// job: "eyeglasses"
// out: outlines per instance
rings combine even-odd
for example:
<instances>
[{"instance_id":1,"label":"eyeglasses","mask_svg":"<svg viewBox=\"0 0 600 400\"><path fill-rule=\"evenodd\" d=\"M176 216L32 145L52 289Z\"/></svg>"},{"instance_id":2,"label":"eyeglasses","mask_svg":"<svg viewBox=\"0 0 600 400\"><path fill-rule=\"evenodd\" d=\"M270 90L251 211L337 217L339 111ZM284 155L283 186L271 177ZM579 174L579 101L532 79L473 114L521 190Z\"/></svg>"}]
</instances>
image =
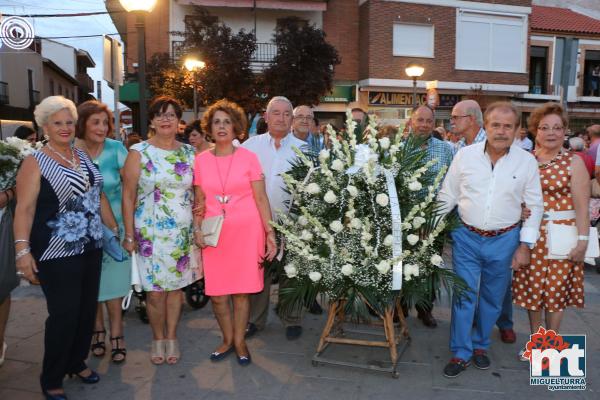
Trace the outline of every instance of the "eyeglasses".
<instances>
[{"instance_id":1,"label":"eyeglasses","mask_svg":"<svg viewBox=\"0 0 600 400\"><path fill-rule=\"evenodd\" d=\"M296 120L300 120L309 121L315 118L312 116L295 116L294 119Z\"/></svg>"},{"instance_id":2,"label":"eyeglasses","mask_svg":"<svg viewBox=\"0 0 600 400\"><path fill-rule=\"evenodd\" d=\"M159 113L155 114L155 119L160 120L164 120L171 121L177 118L177 115L174 113L169 112L167 113Z\"/></svg>"},{"instance_id":3,"label":"eyeglasses","mask_svg":"<svg viewBox=\"0 0 600 400\"><path fill-rule=\"evenodd\" d=\"M468 117L471 115L452 115L451 117L450 115L450 120L453 121L454 121L460 118Z\"/></svg>"},{"instance_id":4,"label":"eyeglasses","mask_svg":"<svg viewBox=\"0 0 600 400\"><path fill-rule=\"evenodd\" d=\"M561 133L563 132L565 128L561 126L556 126L552 127L545 125L543 126L538 126L538 128L537 129L543 133L547 133L551 131L551 132L556 133Z\"/></svg>"}]
</instances>

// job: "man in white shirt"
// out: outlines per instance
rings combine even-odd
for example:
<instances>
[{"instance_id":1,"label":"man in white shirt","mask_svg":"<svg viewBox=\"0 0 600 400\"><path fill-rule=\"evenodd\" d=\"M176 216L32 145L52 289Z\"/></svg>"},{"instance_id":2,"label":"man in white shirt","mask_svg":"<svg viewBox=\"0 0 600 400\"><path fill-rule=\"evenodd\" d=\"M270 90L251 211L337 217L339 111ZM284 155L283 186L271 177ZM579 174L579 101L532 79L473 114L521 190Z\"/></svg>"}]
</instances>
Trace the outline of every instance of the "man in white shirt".
<instances>
[{"instance_id":1,"label":"man in white shirt","mask_svg":"<svg viewBox=\"0 0 600 400\"><path fill-rule=\"evenodd\" d=\"M515 139L514 143L523 149L529 152L533 151L533 142L528 138L527 133L527 129L523 127L524 128L520 128L518 136Z\"/></svg>"},{"instance_id":2,"label":"man in white shirt","mask_svg":"<svg viewBox=\"0 0 600 400\"><path fill-rule=\"evenodd\" d=\"M307 146L305 142L295 137L291 132L293 114L291 102L284 96L276 96L269 101L264 118L268 126L268 132L250 138L241 145L258 156L265 178L266 191L269 199L272 215L275 220L282 213L288 213L289 209L290 194L285 191L286 186L281 175L291 169L292 163L298 158L293 147L306 151ZM265 274L264 291L251 295L250 300L251 310L247 332L248 337L260 330L264 330L267 320L269 307L271 278L270 274ZM297 315L290 315L282 319L286 329L286 335L290 340L298 338L302 332L301 322L302 316L300 311ZM281 280L280 287L285 283Z\"/></svg>"},{"instance_id":3,"label":"man in white shirt","mask_svg":"<svg viewBox=\"0 0 600 400\"><path fill-rule=\"evenodd\" d=\"M490 333L500 314L504 296L511 279L511 264L514 269L530 264L530 251L538 237L543 210L543 200L537 162L532 155L512 143L519 127L519 114L510 103L500 102L489 105L484 117L487 140L461 149L455 157L446 176L438 197L446 213L457 207L462 224L452 232L453 246L453 267L458 276L463 278L472 291L466 293L462 298L453 300L450 339L450 348L454 356L444 369L444 375L450 378L459 375L472 361L478 369L487 369L491 364L486 352L490 344ZM531 216L520 226L522 202L531 210ZM476 325L473 329L474 318Z\"/></svg>"}]
</instances>

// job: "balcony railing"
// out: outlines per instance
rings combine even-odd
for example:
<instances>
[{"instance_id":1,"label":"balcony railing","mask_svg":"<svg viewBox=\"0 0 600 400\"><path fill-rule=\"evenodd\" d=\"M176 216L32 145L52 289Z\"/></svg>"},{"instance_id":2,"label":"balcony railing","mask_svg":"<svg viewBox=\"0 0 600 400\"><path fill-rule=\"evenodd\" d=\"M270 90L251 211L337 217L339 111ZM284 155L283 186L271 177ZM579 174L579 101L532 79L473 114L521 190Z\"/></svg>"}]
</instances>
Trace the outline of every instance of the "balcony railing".
<instances>
[{"instance_id":1,"label":"balcony railing","mask_svg":"<svg viewBox=\"0 0 600 400\"><path fill-rule=\"evenodd\" d=\"M551 76L550 72L545 74L541 74L537 76L533 77L530 76L529 89L529 94L546 95L553 95L553 86L550 81Z\"/></svg>"},{"instance_id":2,"label":"balcony railing","mask_svg":"<svg viewBox=\"0 0 600 400\"><path fill-rule=\"evenodd\" d=\"M83 92L88 93L94 91L94 82L90 76L86 73L77 73L76 75L76 79L80 88Z\"/></svg>"},{"instance_id":3,"label":"balcony railing","mask_svg":"<svg viewBox=\"0 0 600 400\"><path fill-rule=\"evenodd\" d=\"M9 104L9 100L8 83L0 81L0 104Z\"/></svg>"},{"instance_id":4,"label":"balcony railing","mask_svg":"<svg viewBox=\"0 0 600 400\"><path fill-rule=\"evenodd\" d=\"M252 55L250 60L253 65L261 69L266 67L268 64L272 63L277 54L277 46L272 43L256 43L256 48ZM174 62L179 62L185 54L184 41L172 41L171 46L171 57Z\"/></svg>"}]
</instances>

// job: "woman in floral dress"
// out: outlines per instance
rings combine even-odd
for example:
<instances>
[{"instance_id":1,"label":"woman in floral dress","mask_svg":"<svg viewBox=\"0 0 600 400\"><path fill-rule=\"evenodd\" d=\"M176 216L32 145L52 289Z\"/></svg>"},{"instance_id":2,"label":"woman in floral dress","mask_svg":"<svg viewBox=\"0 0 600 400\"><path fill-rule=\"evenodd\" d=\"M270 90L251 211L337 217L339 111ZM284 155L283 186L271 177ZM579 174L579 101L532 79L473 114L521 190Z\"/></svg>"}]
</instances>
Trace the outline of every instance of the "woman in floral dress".
<instances>
[{"instance_id":1,"label":"woman in floral dress","mask_svg":"<svg viewBox=\"0 0 600 400\"><path fill-rule=\"evenodd\" d=\"M192 283L195 278L190 258L193 192L192 188L194 155L194 148L176 141L176 133L183 110L175 100L167 97L157 97L150 106L149 113L151 124L156 133L151 139L132 146L124 167L123 198L122 206L125 230L124 247L129 252L137 251L137 261L143 288L147 293L147 311L153 334L151 361L155 364L166 362L174 365L180 358L176 332L182 304L182 293L180 289Z\"/></svg>"}]
</instances>

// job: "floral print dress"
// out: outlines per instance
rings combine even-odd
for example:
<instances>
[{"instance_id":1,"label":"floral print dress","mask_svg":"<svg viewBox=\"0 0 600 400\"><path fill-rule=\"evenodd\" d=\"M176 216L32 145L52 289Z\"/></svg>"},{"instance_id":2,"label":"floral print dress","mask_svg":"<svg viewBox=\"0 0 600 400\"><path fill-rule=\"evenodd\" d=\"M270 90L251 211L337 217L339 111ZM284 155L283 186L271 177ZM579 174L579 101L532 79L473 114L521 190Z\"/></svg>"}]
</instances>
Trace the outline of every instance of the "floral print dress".
<instances>
[{"instance_id":1,"label":"floral print dress","mask_svg":"<svg viewBox=\"0 0 600 400\"><path fill-rule=\"evenodd\" d=\"M141 169L138 185L134 220L135 238L139 245L137 261L144 291L170 291L179 289L192 283L195 278L190 263L190 248L192 241L193 166L195 153L190 145L182 145L178 150L164 150L143 141L130 148L141 153Z\"/></svg>"}]
</instances>

